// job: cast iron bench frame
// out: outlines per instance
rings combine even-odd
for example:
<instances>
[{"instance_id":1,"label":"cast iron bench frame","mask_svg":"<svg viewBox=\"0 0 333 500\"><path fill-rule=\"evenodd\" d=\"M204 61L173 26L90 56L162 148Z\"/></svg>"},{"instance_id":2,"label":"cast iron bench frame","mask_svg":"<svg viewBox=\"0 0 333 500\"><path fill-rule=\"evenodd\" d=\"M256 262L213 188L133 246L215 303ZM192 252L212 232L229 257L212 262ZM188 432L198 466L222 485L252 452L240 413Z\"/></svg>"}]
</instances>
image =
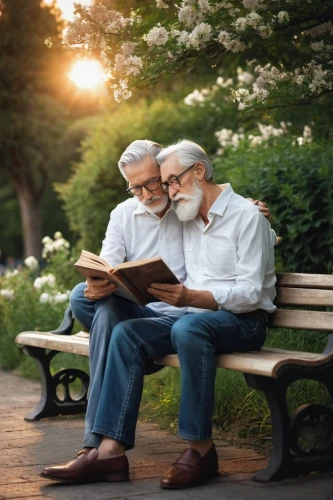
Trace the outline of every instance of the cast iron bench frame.
<instances>
[{"instance_id":1,"label":"cast iron bench frame","mask_svg":"<svg viewBox=\"0 0 333 500\"><path fill-rule=\"evenodd\" d=\"M263 482L271 481L319 470L333 470L333 409L327 406L315 404L306 404L297 409L293 415L289 415L286 398L287 389L294 381L302 379L316 380L326 386L333 405L333 313L328 310L333 307L333 276L290 273L279 273L278 277L276 302L278 309L270 318L269 327L324 332L328 332L327 346L321 354L269 348L254 352L225 354L216 356L217 367L236 370L242 372L249 386L264 392L270 408L272 423L272 453L267 467L257 473L254 479ZM52 376L50 369L50 364L55 355L61 352L69 352L89 356L89 333L84 331L71 335L74 319L71 309L67 308L62 322L58 329L52 332L23 332L17 336L16 342L21 345L25 354L35 359L39 368L42 385L41 398L37 406L25 419L34 420L52 416L82 413L86 411L89 376L81 370L73 369L64 369ZM298 435L306 425L315 428L319 421L326 425L324 438L310 449L302 447ZM179 367L178 355L169 355L154 361L158 365ZM72 397L69 385L76 380L81 380L83 392L78 396ZM63 388L63 399L57 396L59 387ZM324 311L312 310L318 306L326 308ZM311 310L305 310L303 306L309 306ZM293 309L299 305L302 309Z\"/></svg>"}]
</instances>

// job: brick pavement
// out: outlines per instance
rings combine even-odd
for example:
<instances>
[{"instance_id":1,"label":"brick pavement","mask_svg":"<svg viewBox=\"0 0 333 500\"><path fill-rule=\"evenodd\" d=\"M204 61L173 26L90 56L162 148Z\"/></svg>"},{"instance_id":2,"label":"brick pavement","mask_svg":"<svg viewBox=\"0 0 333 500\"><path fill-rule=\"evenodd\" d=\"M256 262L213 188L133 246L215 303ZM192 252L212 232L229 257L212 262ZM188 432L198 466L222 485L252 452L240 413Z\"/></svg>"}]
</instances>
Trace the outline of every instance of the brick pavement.
<instances>
[{"instance_id":1,"label":"brick pavement","mask_svg":"<svg viewBox=\"0 0 333 500\"><path fill-rule=\"evenodd\" d=\"M0 457L0 500L9 499L39 500L43 499L62 500L100 500L108 499L131 500L145 499L150 500L181 500L190 497L194 500L199 499L243 500L247 499L266 500L284 499L321 500L333 499L333 474L315 474L277 483L263 484L256 483L251 480L252 475L266 464L266 459L251 449L245 448L239 449L220 441L216 442L220 464L220 475L204 485L193 489L168 491L159 489L159 479L169 465L184 447L182 440L173 435L161 430L151 423L139 423L137 433L136 447L128 453L131 469L131 481L127 483L101 483L82 485L59 485L38 476L44 466L71 460L81 446L84 424L84 417L60 417L33 422L26 422L23 418L35 405L39 398L40 386L38 382L20 378L7 372L0 372L0 435L2 446Z\"/></svg>"}]
</instances>

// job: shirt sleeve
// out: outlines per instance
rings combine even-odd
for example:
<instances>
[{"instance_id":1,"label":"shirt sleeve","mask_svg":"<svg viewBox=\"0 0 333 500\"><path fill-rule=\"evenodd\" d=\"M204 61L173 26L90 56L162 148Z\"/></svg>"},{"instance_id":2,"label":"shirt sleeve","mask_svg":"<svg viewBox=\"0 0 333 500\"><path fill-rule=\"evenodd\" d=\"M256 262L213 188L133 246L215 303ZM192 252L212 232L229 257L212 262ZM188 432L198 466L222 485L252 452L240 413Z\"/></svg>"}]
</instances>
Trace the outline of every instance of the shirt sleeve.
<instances>
[{"instance_id":1,"label":"shirt sleeve","mask_svg":"<svg viewBox=\"0 0 333 500\"><path fill-rule=\"evenodd\" d=\"M113 267L120 264L124 262L126 255L124 235L121 213L119 213L119 210L115 209L111 213L104 240L103 241L101 250L100 255L102 257Z\"/></svg>"},{"instance_id":2,"label":"shirt sleeve","mask_svg":"<svg viewBox=\"0 0 333 500\"><path fill-rule=\"evenodd\" d=\"M248 219L244 224L240 226L238 233L238 242L236 272L236 284L231 286L229 285L218 286L211 291L220 309L228 310L235 313L242 313L251 311L258 308L262 293L263 284L267 267L271 252L274 252L274 247L276 236L271 230L269 222L259 212Z\"/></svg>"}]
</instances>

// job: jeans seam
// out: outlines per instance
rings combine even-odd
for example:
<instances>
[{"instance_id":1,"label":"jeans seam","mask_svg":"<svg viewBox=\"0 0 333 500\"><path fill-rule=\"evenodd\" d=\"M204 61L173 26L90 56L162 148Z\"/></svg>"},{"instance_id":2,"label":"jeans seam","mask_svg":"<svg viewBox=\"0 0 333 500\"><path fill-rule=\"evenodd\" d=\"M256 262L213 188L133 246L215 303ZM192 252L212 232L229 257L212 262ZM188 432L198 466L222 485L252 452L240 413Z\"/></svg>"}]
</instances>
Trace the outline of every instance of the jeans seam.
<instances>
[{"instance_id":1,"label":"jeans seam","mask_svg":"<svg viewBox=\"0 0 333 500\"><path fill-rule=\"evenodd\" d=\"M202 373L202 381L200 393L200 397L199 416L199 434L201 435L202 431L203 417L203 396L205 388L207 376L207 361L206 357L207 351L207 341L205 341L203 347L203 352Z\"/></svg>"},{"instance_id":2,"label":"jeans seam","mask_svg":"<svg viewBox=\"0 0 333 500\"><path fill-rule=\"evenodd\" d=\"M160 338L171 333L160 333L162 334L152 336L146 339L141 341L134 346L134 350L131 361L130 379L129 380L128 387L125 399L120 413L118 426L117 430L116 435L121 435L123 428L124 419L124 415L126 411L128 403L133 386L134 373L135 369L134 360L137 355L139 348L150 340ZM121 440L117 436L116 439Z\"/></svg>"}]
</instances>

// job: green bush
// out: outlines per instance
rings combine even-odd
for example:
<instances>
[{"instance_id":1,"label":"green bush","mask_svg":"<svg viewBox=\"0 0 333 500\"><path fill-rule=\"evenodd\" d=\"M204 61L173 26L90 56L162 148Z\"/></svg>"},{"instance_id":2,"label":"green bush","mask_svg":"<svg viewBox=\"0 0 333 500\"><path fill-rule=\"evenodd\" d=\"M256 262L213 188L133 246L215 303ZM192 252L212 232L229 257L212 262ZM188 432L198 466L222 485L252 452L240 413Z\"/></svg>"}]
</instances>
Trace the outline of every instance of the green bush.
<instances>
[{"instance_id":1,"label":"green bush","mask_svg":"<svg viewBox=\"0 0 333 500\"><path fill-rule=\"evenodd\" d=\"M282 138L272 143L251 148L246 140L235 150L229 149L215 161L216 176L218 181L231 183L236 192L246 196L256 197L267 202L273 215L273 227L283 239L282 245L276 249L279 265L283 271L313 273L331 273L333 265L333 142L312 143L296 146L290 139Z\"/></svg>"}]
</instances>

